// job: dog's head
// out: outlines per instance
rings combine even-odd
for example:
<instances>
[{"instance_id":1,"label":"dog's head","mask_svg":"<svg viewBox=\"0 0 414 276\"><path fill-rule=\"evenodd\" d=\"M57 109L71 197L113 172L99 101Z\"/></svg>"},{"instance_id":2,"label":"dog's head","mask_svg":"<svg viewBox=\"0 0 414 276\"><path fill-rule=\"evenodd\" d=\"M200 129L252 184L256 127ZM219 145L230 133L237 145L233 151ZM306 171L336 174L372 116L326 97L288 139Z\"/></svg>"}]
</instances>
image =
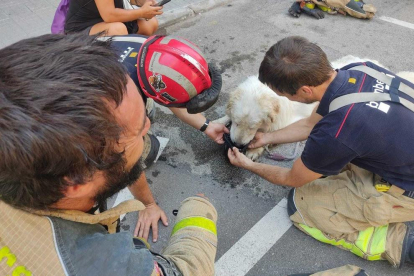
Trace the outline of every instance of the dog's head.
<instances>
[{"instance_id":1,"label":"dog's head","mask_svg":"<svg viewBox=\"0 0 414 276\"><path fill-rule=\"evenodd\" d=\"M254 137L257 131L267 132L271 130L272 125L279 112L280 107L277 97L275 97L275 93L257 79L257 77L250 77L239 86L230 94L230 98L227 106L226 113L230 118L232 122L230 133L231 140L237 145L240 146L248 144Z\"/></svg>"}]
</instances>

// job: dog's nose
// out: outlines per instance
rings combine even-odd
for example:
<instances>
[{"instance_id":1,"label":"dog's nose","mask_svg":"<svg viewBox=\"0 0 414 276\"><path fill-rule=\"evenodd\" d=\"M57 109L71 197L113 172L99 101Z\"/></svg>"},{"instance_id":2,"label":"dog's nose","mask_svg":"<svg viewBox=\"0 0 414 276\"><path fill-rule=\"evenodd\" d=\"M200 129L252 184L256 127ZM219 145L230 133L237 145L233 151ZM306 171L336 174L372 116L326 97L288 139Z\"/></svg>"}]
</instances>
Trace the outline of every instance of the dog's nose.
<instances>
[{"instance_id":1,"label":"dog's nose","mask_svg":"<svg viewBox=\"0 0 414 276\"><path fill-rule=\"evenodd\" d=\"M239 147L243 146L243 145L236 142L232 141L235 146L239 148Z\"/></svg>"},{"instance_id":2,"label":"dog's nose","mask_svg":"<svg viewBox=\"0 0 414 276\"><path fill-rule=\"evenodd\" d=\"M238 147L242 147L244 145L232 140L232 142L234 145L234 146Z\"/></svg>"},{"instance_id":3,"label":"dog's nose","mask_svg":"<svg viewBox=\"0 0 414 276\"><path fill-rule=\"evenodd\" d=\"M242 144L235 142L233 142L236 147L240 149L241 148L243 148L248 145L246 144Z\"/></svg>"}]
</instances>

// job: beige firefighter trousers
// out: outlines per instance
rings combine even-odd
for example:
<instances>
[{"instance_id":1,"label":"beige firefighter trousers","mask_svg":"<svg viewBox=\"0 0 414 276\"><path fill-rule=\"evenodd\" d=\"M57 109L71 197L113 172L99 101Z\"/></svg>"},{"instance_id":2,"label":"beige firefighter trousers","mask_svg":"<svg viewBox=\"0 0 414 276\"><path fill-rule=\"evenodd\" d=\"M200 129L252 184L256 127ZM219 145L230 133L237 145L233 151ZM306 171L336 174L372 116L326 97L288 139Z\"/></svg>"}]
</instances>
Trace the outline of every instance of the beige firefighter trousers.
<instances>
[{"instance_id":1,"label":"beige firefighter trousers","mask_svg":"<svg viewBox=\"0 0 414 276\"><path fill-rule=\"evenodd\" d=\"M314 237L323 235L323 239L317 239L326 242L351 251L361 257L371 260L388 260L393 266L400 266L402 246L407 227L403 222L414 220L414 199L402 195L405 191L393 185L387 192L380 192L375 189L374 184L381 179L370 172L350 164L338 175L319 179L295 189L294 200L297 210L290 218L299 229ZM377 258L368 252L372 247L379 246L381 242L385 244L383 252L376 252L379 257ZM369 241L360 241L362 232L367 237L375 237L376 243ZM355 245L359 242L367 242L366 247L361 250ZM315 235L311 233L315 228L323 232ZM382 242L380 236L383 236Z\"/></svg>"},{"instance_id":2,"label":"beige firefighter trousers","mask_svg":"<svg viewBox=\"0 0 414 276\"><path fill-rule=\"evenodd\" d=\"M176 223L174 227L167 247L163 250L162 255L175 263L183 275L188 276L214 276L214 263L216 254L217 240L216 224L217 218L217 212L211 203L206 199L199 197L190 197L182 202L177 217Z\"/></svg>"}]
</instances>

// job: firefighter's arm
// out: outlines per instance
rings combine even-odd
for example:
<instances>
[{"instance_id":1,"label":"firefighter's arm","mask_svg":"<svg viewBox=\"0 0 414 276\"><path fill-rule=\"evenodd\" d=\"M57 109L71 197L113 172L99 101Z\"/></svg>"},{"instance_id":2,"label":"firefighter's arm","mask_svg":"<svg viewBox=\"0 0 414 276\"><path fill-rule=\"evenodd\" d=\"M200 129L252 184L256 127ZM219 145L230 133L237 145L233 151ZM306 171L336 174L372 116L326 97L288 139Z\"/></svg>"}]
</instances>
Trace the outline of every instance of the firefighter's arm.
<instances>
[{"instance_id":1,"label":"firefighter's arm","mask_svg":"<svg viewBox=\"0 0 414 276\"><path fill-rule=\"evenodd\" d=\"M176 108L170 107L169 109L182 121L198 130L206 123L206 119L201 113L193 114L188 113L185 108ZM213 122L208 122L208 125L204 132L208 137L217 143L220 144L224 143L223 136L224 133L229 133L229 131L224 124L217 123Z\"/></svg>"},{"instance_id":2,"label":"firefighter's arm","mask_svg":"<svg viewBox=\"0 0 414 276\"><path fill-rule=\"evenodd\" d=\"M300 158L295 161L292 168L285 168L277 166L254 162L248 158L243 154L239 152L238 148L232 148L234 149L229 149L228 156L231 163L236 166L244 168L256 174L270 182L277 185L287 186L294 187L299 187L319 178L323 175L320 174L310 170L305 166Z\"/></svg>"},{"instance_id":3,"label":"firefighter's arm","mask_svg":"<svg viewBox=\"0 0 414 276\"><path fill-rule=\"evenodd\" d=\"M309 117L302 119L281 129L277 130L273 132L265 133L258 132L255 137L250 144L248 148L256 148L261 147L265 145L272 144L280 144L297 142L302 141L307 139L315 125L321 120L322 116L315 112L317 111L318 105L314 109L312 113Z\"/></svg>"}]
</instances>

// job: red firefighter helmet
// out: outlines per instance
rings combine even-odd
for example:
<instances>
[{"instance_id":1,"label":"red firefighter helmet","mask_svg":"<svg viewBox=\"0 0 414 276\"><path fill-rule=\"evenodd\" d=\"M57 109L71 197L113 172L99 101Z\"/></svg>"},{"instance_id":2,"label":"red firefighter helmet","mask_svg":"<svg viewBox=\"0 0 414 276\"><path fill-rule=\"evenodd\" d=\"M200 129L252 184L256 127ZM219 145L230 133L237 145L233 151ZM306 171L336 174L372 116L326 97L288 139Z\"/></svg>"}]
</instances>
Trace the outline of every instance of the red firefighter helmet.
<instances>
[{"instance_id":1,"label":"red firefighter helmet","mask_svg":"<svg viewBox=\"0 0 414 276\"><path fill-rule=\"evenodd\" d=\"M209 74L209 68L208 64L199 48L190 42L182 38L171 36L151 36L143 44L138 55L137 65L138 67L137 73L140 86L146 96L153 99L160 104L169 107L184 107L191 99L212 86L212 80Z\"/></svg>"}]
</instances>

